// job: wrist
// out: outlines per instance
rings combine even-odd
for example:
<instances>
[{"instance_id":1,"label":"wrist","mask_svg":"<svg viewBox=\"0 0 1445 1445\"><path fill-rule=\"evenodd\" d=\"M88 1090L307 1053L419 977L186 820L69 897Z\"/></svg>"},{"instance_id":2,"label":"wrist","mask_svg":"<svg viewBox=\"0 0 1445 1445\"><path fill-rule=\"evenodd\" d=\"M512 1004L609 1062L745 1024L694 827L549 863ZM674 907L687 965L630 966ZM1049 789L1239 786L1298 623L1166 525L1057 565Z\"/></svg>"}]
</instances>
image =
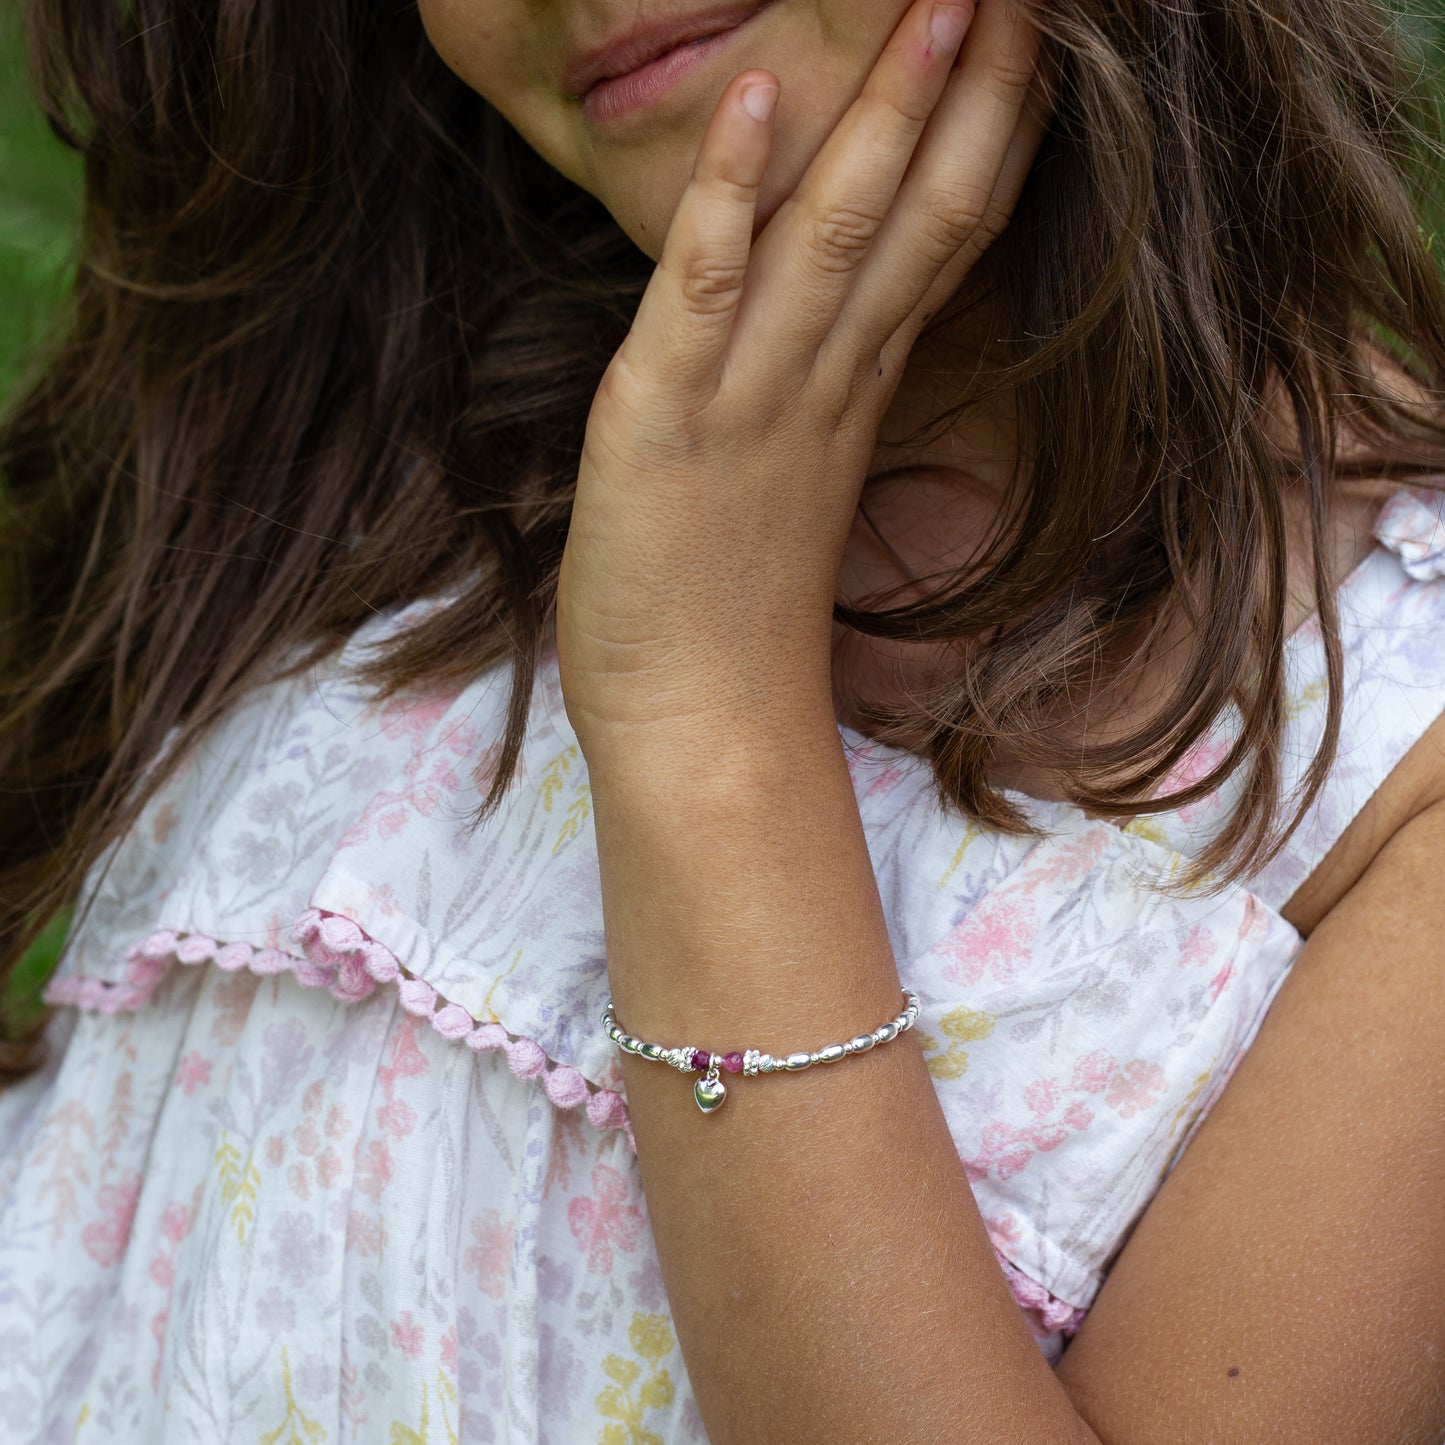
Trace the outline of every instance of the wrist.
<instances>
[{"instance_id":1,"label":"wrist","mask_svg":"<svg viewBox=\"0 0 1445 1445\"><path fill-rule=\"evenodd\" d=\"M587 765L592 792L640 794L653 798L674 794L693 808L710 799L724 805L776 794L780 785L838 771L847 777L842 740L831 706L811 709L797 708L724 718L703 715L637 724L573 728Z\"/></svg>"}]
</instances>

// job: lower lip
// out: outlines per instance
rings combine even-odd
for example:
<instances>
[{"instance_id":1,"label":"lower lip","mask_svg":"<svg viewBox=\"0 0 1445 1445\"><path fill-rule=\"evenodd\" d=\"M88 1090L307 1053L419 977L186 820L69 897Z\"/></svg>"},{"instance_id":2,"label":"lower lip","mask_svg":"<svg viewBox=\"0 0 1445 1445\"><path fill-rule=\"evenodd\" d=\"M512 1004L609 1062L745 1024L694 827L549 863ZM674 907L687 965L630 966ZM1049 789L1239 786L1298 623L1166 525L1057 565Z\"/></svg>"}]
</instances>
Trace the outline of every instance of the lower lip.
<instances>
[{"instance_id":1,"label":"lower lip","mask_svg":"<svg viewBox=\"0 0 1445 1445\"><path fill-rule=\"evenodd\" d=\"M583 96L583 111L589 121L603 123L615 121L642 110L660 100L682 80L702 67L721 52L732 38L749 25L759 12L732 28L701 40L684 44L627 74L598 82Z\"/></svg>"}]
</instances>

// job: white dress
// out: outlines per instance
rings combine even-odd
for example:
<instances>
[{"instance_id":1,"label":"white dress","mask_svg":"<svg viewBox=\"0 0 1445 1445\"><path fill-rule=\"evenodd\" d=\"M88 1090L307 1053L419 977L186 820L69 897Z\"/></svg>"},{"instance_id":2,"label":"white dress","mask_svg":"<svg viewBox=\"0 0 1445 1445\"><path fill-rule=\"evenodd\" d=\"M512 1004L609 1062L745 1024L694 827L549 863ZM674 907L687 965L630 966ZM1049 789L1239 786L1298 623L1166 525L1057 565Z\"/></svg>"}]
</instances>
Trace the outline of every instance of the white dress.
<instances>
[{"instance_id":1,"label":"white dress","mask_svg":"<svg viewBox=\"0 0 1445 1445\"><path fill-rule=\"evenodd\" d=\"M585 765L562 706L554 655L542 666L520 770L500 814L472 833L476 763L495 763L510 679L505 665L454 694L375 705L345 674L362 647L417 618L421 604L373 622L324 670L257 690L210 734L91 877L89 902L47 992L57 1006L48 1066L0 1099L0 1437L7 1441L507 1442L511 1445L685 1445L705 1441L657 1265L615 1049L600 1024L608 993L597 861ZM1028 802L1049 837L1003 837L937 808L925 764L841 728L902 982L920 996L919 1039L999 1259L1044 1354L1056 1361L1125 1239L1251 1042L1301 943L1278 910L1445 702L1445 518L1433 494L1400 492L1379 518L1380 545L1340 590L1348 688L1341 753L1324 793L1279 859L1245 885L1186 898L1154 888L1221 823L1228 798L1116 829L1062 804ZM1288 775L1301 774L1323 721L1323 663L1316 625L1292 637ZM1226 718L1167 787L1211 765L1231 733Z\"/></svg>"}]
</instances>

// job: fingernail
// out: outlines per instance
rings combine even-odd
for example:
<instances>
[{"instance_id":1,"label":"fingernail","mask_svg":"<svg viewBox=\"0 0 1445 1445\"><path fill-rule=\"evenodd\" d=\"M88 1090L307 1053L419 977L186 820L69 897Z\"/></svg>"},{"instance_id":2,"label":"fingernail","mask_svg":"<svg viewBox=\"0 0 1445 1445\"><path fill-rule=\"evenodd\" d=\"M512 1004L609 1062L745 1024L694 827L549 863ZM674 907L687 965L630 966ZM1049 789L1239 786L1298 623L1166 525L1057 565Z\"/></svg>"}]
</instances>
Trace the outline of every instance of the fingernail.
<instances>
[{"instance_id":1,"label":"fingernail","mask_svg":"<svg viewBox=\"0 0 1445 1445\"><path fill-rule=\"evenodd\" d=\"M950 51L959 44L969 25L973 12L971 7L948 4L935 5L931 19L931 33L934 44L939 50Z\"/></svg>"},{"instance_id":2,"label":"fingernail","mask_svg":"<svg viewBox=\"0 0 1445 1445\"><path fill-rule=\"evenodd\" d=\"M773 115L780 87L763 84L754 84L744 88L741 98L741 106L755 121L766 122Z\"/></svg>"}]
</instances>

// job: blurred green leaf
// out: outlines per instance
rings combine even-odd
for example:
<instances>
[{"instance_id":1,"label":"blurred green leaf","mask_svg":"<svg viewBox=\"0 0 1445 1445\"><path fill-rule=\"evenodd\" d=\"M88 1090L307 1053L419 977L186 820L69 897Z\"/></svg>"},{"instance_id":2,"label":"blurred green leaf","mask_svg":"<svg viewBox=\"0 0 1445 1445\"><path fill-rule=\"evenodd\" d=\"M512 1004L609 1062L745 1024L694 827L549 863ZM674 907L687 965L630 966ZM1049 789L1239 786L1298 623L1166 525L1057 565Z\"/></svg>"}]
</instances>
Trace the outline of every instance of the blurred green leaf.
<instances>
[{"instance_id":1,"label":"blurred green leaf","mask_svg":"<svg viewBox=\"0 0 1445 1445\"><path fill-rule=\"evenodd\" d=\"M25 353L37 342L68 281L79 202L80 172L79 160L54 137L39 110L24 71L14 6L0 7L0 399L16 381Z\"/></svg>"}]
</instances>

